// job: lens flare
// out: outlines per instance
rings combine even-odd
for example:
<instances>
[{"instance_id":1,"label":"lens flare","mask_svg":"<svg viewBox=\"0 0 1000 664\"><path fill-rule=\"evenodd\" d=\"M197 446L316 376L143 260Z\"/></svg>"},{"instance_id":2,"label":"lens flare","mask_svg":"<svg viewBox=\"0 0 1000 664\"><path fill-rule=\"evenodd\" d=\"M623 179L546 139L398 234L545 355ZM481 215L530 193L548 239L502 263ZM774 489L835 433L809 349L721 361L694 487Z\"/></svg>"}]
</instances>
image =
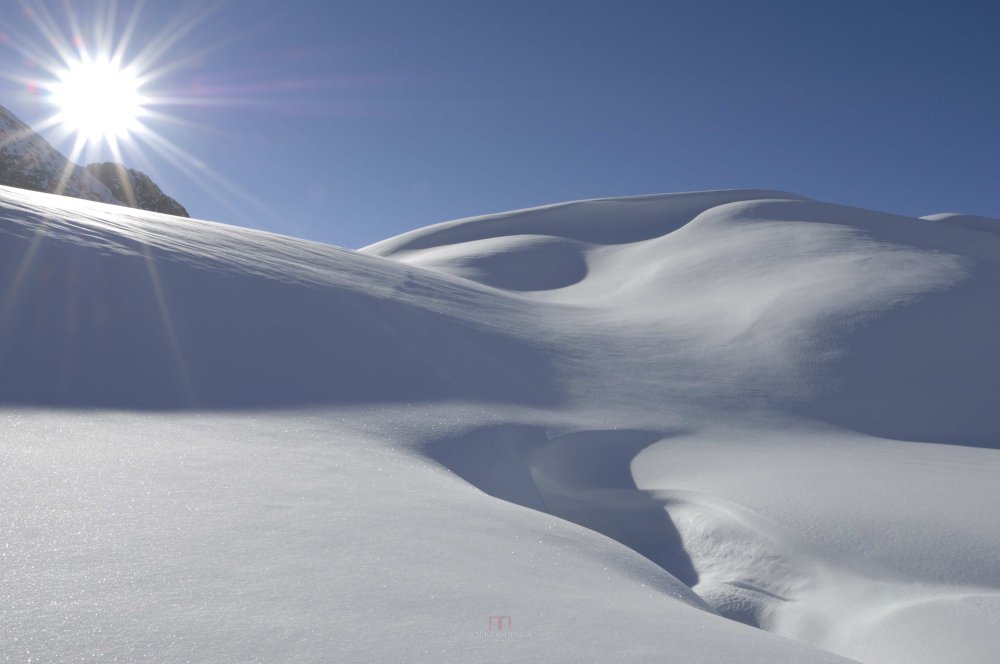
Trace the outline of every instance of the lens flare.
<instances>
[{"instance_id":1,"label":"lens flare","mask_svg":"<svg viewBox=\"0 0 1000 664\"><path fill-rule=\"evenodd\" d=\"M143 98L140 92L140 80L133 69L107 58L84 55L57 74L57 81L50 86L50 100L57 110L56 121L63 124L69 131L77 133L84 140L94 142L123 138L139 128L139 119L143 112Z\"/></svg>"},{"instance_id":2,"label":"lens flare","mask_svg":"<svg viewBox=\"0 0 1000 664\"><path fill-rule=\"evenodd\" d=\"M275 98L287 99L288 91L282 82L260 84L249 90L210 78L189 76L210 54L247 34L221 35L214 33L209 41L196 35L206 21L231 0L180 0L162 4L172 10L148 17L149 0L90 0L81 3L68 0L17 0L23 17L34 30L12 31L0 25L0 45L18 52L25 67L0 71L0 83L8 80L27 92L26 103L42 102L47 116L31 124L70 159L59 186L69 179L73 164L100 161L126 163L155 177L163 164L171 166L231 211L242 216L245 206L270 214L265 205L170 139L173 127L189 132L202 132L241 141L246 137L192 121L187 109L275 105Z\"/></svg>"}]
</instances>

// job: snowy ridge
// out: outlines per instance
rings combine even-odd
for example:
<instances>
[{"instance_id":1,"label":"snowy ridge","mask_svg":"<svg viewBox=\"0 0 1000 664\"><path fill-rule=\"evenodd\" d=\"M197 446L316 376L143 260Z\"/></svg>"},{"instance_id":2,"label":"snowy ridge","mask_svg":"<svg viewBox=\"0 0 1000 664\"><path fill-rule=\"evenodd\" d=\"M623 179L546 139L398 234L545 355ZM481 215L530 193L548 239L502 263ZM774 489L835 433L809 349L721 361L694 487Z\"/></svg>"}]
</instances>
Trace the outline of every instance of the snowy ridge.
<instances>
[{"instance_id":1,"label":"snowy ridge","mask_svg":"<svg viewBox=\"0 0 1000 664\"><path fill-rule=\"evenodd\" d=\"M0 183L11 186L114 204L122 204L103 183L99 181L84 168L71 162L28 126L0 105Z\"/></svg>"},{"instance_id":2,"label":"snowy ridge","mask_svg":"<svg viewBox=\"0 0 1000 664\"><path fill-rule=\"evenodd\" d=\"M993 219L981 216L955 213L939 213L922 217L922 219L939 222L948 225L953 225L993 234L1000 234L1000 220Z\"/></svg>"},{"instance_id":3,"label":"snowy ridge","mask_svg":"<svg viewBox=\"0 0 1000 664\"><path fill-rule=\"evenodd\" d=\"M11 527L6 558L13 573L0 593L17 657L206 660L393 661L906 662L991 662L1000 645L1000 522L996 487L1000 478L1000 343L1000 239L984 220L949 215L915 219L823 203L776 191L723 191L584 201L438 224L354 252L264 233L0 187L0 425L6 430L2 514Z\"/></svg>"}]
</instances>

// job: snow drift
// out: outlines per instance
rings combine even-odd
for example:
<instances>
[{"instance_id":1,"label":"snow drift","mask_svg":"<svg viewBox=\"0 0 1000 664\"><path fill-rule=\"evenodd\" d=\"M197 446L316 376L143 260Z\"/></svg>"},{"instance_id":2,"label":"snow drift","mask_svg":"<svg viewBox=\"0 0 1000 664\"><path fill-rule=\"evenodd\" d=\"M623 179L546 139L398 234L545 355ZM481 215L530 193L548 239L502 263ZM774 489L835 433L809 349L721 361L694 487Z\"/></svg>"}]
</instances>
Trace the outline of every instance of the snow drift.
<instances>
[{"instance_id":1,"label":"snow drift","mask_svg":"<svg viewBox=\"0 0 1000 664\"><path fill-rule=\"evenodd\" d=\"M583 201L450 222L418 230L355 252L258 232L3 188L0 192L0 374L6 576L1 598L10 657L188 660L242 659L314 661L734 661L991 662L1000 630L999 403L1000 221L960 215L908 218L822 203L775 191L727 191Z\"/></svg>"}]
</instances>

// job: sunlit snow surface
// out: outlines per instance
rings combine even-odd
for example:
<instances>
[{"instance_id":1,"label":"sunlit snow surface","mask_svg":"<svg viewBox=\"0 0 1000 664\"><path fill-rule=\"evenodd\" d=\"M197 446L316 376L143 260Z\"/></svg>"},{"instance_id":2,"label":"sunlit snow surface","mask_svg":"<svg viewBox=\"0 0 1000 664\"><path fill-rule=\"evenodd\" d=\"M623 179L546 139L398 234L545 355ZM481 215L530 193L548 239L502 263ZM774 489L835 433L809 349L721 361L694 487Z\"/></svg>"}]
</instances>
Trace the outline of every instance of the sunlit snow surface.
<instances>
[{"instance_id":1,"label":"sunlit snow surface","mask_svg":"<svg viewBox=\"0 0 1000 664\"><path fill-rule=\"evenodd\" d=\"M440 224L354 252L273 235L0 187L0 653L11 661L598 662L838 662L904 663L993 662L1000 649L1000 324L1000 221L950 214L913 219L820 203L778 192L713 192L579 202Z\"/></svg>"}]
</instances>

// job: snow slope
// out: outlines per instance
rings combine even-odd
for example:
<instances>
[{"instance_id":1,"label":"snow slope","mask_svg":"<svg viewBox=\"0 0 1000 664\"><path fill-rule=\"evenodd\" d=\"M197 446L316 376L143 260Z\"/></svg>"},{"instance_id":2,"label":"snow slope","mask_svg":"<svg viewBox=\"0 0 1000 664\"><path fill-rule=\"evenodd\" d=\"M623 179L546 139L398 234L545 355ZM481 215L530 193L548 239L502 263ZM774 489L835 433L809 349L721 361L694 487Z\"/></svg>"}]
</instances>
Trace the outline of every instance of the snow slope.
<instances>
[{"instance_id":1,"label":"snow slope","mask_svg":"<svg viewBox=\"0 0 1000 664\"><path fill-rule=\"evenodd\" d=\"M5 523L0 611L8 658L50 660L449 662L505 661L992 662L1000 646L1000 413L1000 343L1000 238L986 220L949 215L915 219L820 203L780 192L728 191L584 201L438 224L354 252L268 234L0 187L0 523Z\"/></svg>"}]
</instances>

